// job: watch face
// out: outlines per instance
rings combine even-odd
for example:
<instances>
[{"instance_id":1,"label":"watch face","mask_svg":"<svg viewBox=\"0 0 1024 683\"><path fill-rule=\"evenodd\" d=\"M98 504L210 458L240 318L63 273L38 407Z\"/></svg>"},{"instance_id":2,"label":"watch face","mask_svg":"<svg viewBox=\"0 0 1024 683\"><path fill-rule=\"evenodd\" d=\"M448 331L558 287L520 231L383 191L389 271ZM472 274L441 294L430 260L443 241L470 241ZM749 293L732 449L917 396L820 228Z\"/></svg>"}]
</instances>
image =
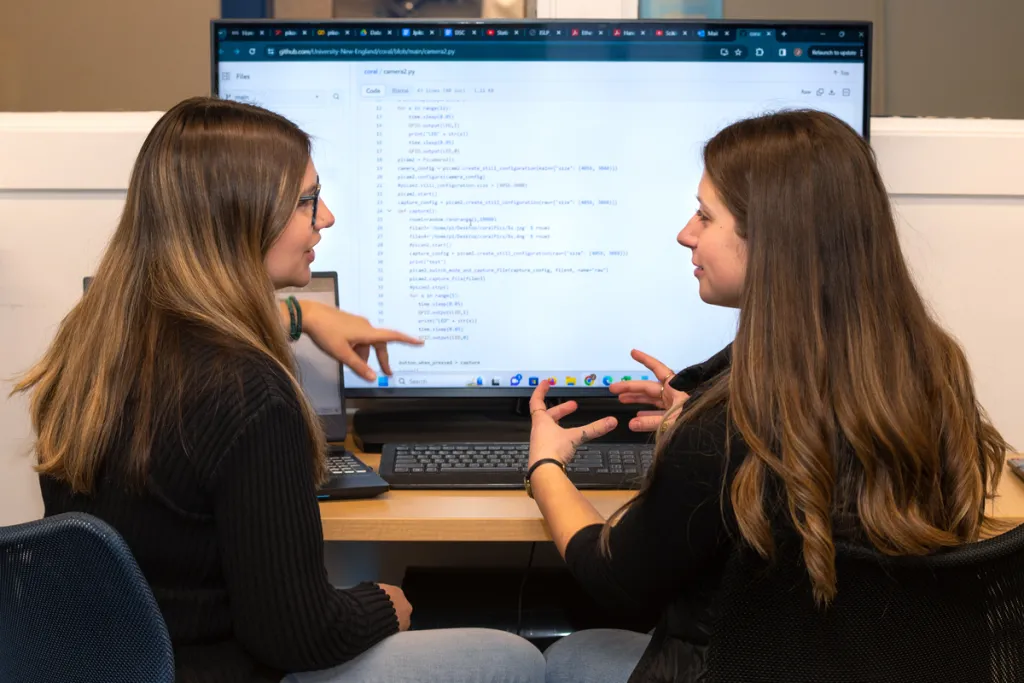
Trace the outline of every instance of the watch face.
<instances>
[{"instance_id":1,"label":"watch face","mask_svg":"<svg viewBox=\"0 0 1024 683\"><path fill-rule=\"evenodd\" d=\"M520 11L513 16L525 16L525 0L334 0L333 11L334 18L455 18L479 18L483 16L484 4L501 5L501 16L508 16L506 6L511 6L513 12Z\"/></svg>"}]
</instances>

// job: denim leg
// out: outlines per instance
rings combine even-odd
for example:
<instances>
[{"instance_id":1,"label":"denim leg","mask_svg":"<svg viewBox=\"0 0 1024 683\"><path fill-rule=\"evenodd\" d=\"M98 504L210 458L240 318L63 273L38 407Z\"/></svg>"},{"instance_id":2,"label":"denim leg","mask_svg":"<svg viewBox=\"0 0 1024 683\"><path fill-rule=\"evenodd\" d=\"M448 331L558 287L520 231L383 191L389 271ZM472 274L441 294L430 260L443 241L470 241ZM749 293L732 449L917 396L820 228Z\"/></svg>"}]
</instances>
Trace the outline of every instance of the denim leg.
<instances>
[{"instance_id":1,"label":"denim leg","mask_svg":"<svg viewBox=\"0 0 1024 683\"><path fill-rule=\"evenodd\" d=\"M651 636L630 631L609 629L591 629L574 633L552 644L545 652L547 666L546 683L626 683L651 640Z\"/></svg>"},{"instance_id":2,"label":"denim leg","mask_svg":"<svg viewBox=\"0 0 1024 683\"><path fill-rule=\"evenodd\" d=\"M504 631L474 628L461 628L401 632L391 636L349 662L328 670L291 674L281 683L543 683L545 676L545 659L536 647L524 639Z\"/></svg>"}]
</instances>

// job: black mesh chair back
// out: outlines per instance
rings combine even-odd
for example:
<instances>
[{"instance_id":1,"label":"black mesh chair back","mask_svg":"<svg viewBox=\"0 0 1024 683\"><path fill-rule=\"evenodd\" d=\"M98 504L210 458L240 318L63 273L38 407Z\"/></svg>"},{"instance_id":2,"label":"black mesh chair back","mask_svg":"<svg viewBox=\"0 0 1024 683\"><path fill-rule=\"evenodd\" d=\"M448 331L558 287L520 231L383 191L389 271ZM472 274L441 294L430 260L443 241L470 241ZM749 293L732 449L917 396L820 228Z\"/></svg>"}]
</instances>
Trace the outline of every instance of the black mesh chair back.
<instances>
[{"instance_id":1,"label":"black mesh chair back","mask_svg":"<svg viewBox=\"0 0 1024 683\"><path fill-rule=\"evenodd\" d=\"M826 611L815 606L796 538L784 542L777 562L770 566L750 551L735 553L725 574L722 610L709 647L707 682L863 683L1007 683L1024 681L1024 530L1022 526L994 538L926 557L884 558L868 548L837 546L837 598Z\"/></svg>"},{"instance_id":2,"label":"black mesh chair back","mask_svg":"<svg viewBox=\"0 0 1024 683\"><path fill-rule=\"evenodd\" d=\"M80 513L67 513L32 522L0 528L0 681L23 683L172 683L174 679L173 653L166 626L150 588L123 539L108 525L95 517Z\"/></svg>"}]
</instances>

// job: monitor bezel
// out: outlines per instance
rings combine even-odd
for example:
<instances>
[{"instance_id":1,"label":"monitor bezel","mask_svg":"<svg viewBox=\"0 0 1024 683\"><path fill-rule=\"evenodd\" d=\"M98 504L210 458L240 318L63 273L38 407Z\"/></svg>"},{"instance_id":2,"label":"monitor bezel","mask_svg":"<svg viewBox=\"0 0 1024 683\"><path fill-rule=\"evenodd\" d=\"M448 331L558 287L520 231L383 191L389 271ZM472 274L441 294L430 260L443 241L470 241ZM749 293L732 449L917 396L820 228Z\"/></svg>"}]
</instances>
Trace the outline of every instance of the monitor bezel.
<instances>
[{"instance_id":1,"label":"monitor bezel","mask_svg":"<svg viewBox=\"0 0 1024 683\"><path fill-rule=\"evenodd\" d=\"M865 31L864 86L862 137L869 142L872 95L873 41L873 22L849 20L768 20L683 18L661 19L446 19L428 18L406 19L372 18L329 18L325 19L212 19L210 25L210 69L211 95L219 96L217 45L217 29L235 26L281 25L296 26L384 26L388 25L453 27L494 25L539 26L560 26L585 24L597 27L656 25L663 27L671 25L728 26L739 29L744 28L805 29L842 27ZM444 387L422 388L374 387L344 387L344 367L340 366L340 386L343 408L346 396L356 399L454 399L462 398L504 399L529 397L534 387ZM550 388L549 396L560 399L599 399L611 395L605 387L555 387ZM335 289L340 286L335 276Z\"/></svg>"}]
</instances>

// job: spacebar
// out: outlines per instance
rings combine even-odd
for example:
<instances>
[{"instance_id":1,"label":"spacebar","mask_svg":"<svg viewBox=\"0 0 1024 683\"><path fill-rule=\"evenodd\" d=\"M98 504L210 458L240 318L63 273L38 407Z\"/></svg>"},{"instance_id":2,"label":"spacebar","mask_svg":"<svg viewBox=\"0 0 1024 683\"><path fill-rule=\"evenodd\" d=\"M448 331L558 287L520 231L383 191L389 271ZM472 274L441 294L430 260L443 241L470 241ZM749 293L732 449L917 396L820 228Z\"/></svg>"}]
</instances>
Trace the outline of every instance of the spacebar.
<instances>
[{"instance_id":1,"label":"spacebar","mask_svg":"<svg viewBox=\"0 0 1024 683\"><path fill-rule=\"evenodd\" d=\"M442 473L448 474L457 473L473 473L477 472L490 473L514 473L521 472L521 468L509 467L490 467L464 468L442 467L440 471Z\"/></svg>"}]
</instances>

